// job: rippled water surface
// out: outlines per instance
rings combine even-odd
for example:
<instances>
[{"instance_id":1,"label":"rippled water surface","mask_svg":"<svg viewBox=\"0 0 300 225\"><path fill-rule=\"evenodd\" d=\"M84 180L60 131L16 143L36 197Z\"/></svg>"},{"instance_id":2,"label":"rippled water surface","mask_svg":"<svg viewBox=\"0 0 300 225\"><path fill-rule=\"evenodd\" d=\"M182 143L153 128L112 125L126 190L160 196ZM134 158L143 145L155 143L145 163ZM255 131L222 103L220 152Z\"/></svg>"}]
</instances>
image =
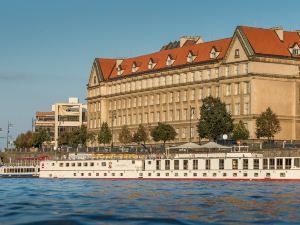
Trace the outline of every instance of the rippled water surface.
<instances>
[{"instance_id":1,"label":"rippled water surface","mask_svg":"<svg viewBox=\"0 0 300 225\"><path fill-rule=\"evenodd\" d=\"M15 224L61 224L94 224L229 224L249 224L253 223L284 224L300 224L300 182L282 182L196 181L147 181L137 180L133 181L95 180L59 180L37 179L0 179L0 225Z\"/></svg>"}]
</instances>

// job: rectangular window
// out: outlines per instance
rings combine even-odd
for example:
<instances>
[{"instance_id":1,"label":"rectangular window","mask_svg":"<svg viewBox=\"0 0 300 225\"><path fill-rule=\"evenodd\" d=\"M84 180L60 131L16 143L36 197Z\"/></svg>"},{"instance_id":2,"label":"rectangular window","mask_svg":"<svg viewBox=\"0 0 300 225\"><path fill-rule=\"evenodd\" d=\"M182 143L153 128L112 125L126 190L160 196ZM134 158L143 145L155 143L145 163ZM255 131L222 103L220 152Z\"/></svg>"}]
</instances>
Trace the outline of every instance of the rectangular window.
<instances>
[{"instance_id":1,"label":"rectangular window","mask_svg":"<svg viewBox=\"0 0 300 225\"><path fill-rule=\"evenodd\" d=\"M294 166L298 168L300 167L300 158L294 158Z\"/></svg>"},{"instance_id":2,"label":"rectangular window","mask_svg":"<svg viewBox=\"0 0 300 225\"><path fill-rule=\"evenodd\" d=\"M160 104L160 95L158 93L156 96L156 104Z\"/></svg>"},{"instance_id":3,"label":"rectangular window","mask_svg":"<svg viewBox=\"0 0 300 225\"><path fill-rule=\"evenodd\" d=\"M211 70L207 70L207 79L211 79Z\"/></svg>"},{"instance_id":4,"label":"rectangular window","mask_svg":"<svg viewBox=\"0 0 300 225\"><path fill-rule=\"evenodd\" d=\"M165 170L170 170L170 160L165 160Z\"/></svg>"},{"instance_id":5,"label":"rectangular window","mask_svg":"<svg viewBox=\"0 0 300 225\"><path fill-rule=\"evenodd\" d=\"M169 103L172 103L173 101L173 93L171 91L169 94Z\"/></svg>"},{"instance_id":6,"label":"rectangular window","mask_svg":"<svg viewBox=\"0 0 300 225\"><path fill-rule=\"evenodd\" d=\"M182 101L187 101L187 92L185 89L182 93Z\"/></svg>"},{"instance_id":7,"label":"rectangular window","mask_svg":"<svg viewBox=\"0 0 300 225\"><path fill-rule=\"evenodd\" d=\"M224 69L224 73L225 77L228 77L229 75L229 67L227 65Z\"/></svg>"},{"instance_id":8,"label":"rectangular window","mask_svg":"<svg viewBox=\"0 0 300 225\"><path fill-rule=\"evenodd\" d=\"M166 93L163 93L162 98L162 104L165 104L166 102Z\"/></svg>"},{"instance_id":9,"label":"rectangular window","mask_svg":"<svg viewBox=\"0 0 300 225\"><path fill-rule=\"evenodd\" d=\"M248 161L248 159L243 159L243 168L244 170L248 170L249 166Z\"/></svg>"},{"instance_id":10,"label":"rectangular window","mask_svg":"<svg viewBox=\"0 0 300 225\"><path fill-rule=\"evenodd\" d=\"M233 170L237 170L238 168L238 159L232 159L232 168Z\"/></svg>"},{"instance_id":11,"label":"rectangular window","mask_svg":"<svg viewBox=\"0 0 300 225\"><path fill-rule=\"evenodd\" d=\"M268 169L268 159L263 159L263 169Z\"/></svg>"},{"instance_id":12,"label":"rectangular window","mask_svg":"<svg viewBox=\"0 0 300 225\"><path fill-rule=\"evenodd\" d=\"M199 90L199 100L202 100L203 98L203 89L201 87Z\"/></svg>"},{"instance_id":13,"label":"rectangular window","mask_svg":"<svg viewBox=\"0 0 300 225\"><path fill-rule=\"evenodd\" d=\"M162 161L158 160L156 162L156 170L160 170L161 168L161 162Z\"/></svg>"},{"instance_id":14,"label":"rectangular window","mask_svg":"<svg viewBox=\"0 0 300 225\"><path fill-rule=\"evenodd\" d=\"M208 170L210 170L210 160L208 158L205 162L205 168Z\"/></svg>"},{"instance_id":15,"label":"rectangular window","mask_svg":"<svg viewBox=\"0 0 300 225\"><path fill-rule=\"evenodd\" d=\"M283 169L283 159L281 158L277 158L277 169Z\"/></svg>"},{"instance_id":16,"label":"rectangular window","mask_svg":"<svg viewBox=\"0 0 300 225\"><path fill-rule=\"evenodd\" d=\"M179 160L174 160L174 170L179 170Z\"/></svg>"},{"instance_id":17,"label":"rectangular window","mask_svg":"<svg viewBox=\"0 0 300 225\"><path fill-rule=\"evenodd\" d=\"M239 95L240 93L240 83L235 83L235 95Z\"/></svg>"},{"instance_id":18,"label":"rectangular window","mask_svg":"<svg viewBox=\"0 0 300 225\"><path fill-rule=\"evenodd\" d=\"M211 96L211 88L209 86L207 89L207 97Z\"/></svg>"},{"instance_id":19,"label":"rectangular window","mask_svg":"<svg viewBox=\"0 0 300 225\"><path fill-rule=\"evenodd\" d=\"M259 159L254 159L253 164L254 162L254 164L253 168L257 170L259 169Z\"/></svg>"},{"instance_id":20,"label":"rectangular window","mask_svg":"<svg viewBox=\"0 0 300 225\"><path fill-rule=\"evenodd\" d=\"M198 160L193 160L193 170L198 170Z\"/></svg>"},{"instance_id":21,"label":"rectangular window","mask_svg":"<svg viewBox=\"0 0 300 225\"><path fill-rule=\"evenodd\" d=\"M232 95L231 94L231 84L227 84L226 87L226 96Z\"/></svg>"},{"instance_id":22,"label":"rectangular window","mask_svg":"<svg viewBox=\"0 0 300 225\"><path fill-rule=\"evenodd\" d=\"M188 170L188 160L183 160L183 168L184 170Z\"/></svg>"},{"instance_id":23,"label":"rectangular window","mask_svg":"<svg viewBox=\"0 0 300 225\"><path fill-rule=\"evenodd\" d=\"M219 69L217 67L215 70L215 74L216 78L219 78Z\"/></svg>"},{"instance_id":24,"label":"rectangular window","mask_svg":"<svg viewBox=\"0 0 300 225\"><path fill-rule=\"evenodd\" d=\"M180 100L180 92L178 90L176 93L176 100L174 101L179 102Z\"/></svg>"},{"instance_id":25,"label":"rectangular window","mask_svg":"<svg viewBox=\"0 0 300 225\"><path fill-rule=\"evenodd\" d=\"M240 115L240 103L236 103L235 106L235 115Z\"/></svg>"},{"instance_id":26,"label":"rectangular window","mask_svg":"<svg viewBox=\"0 0 300 225\"><path fill-rule=\"evenodd\" d=\"M226 111L229 113L231 113L231 104L226 104Z\"/></svg>"},{"instance_id":27,"label":"rectangular window","mask_svg":"<svg viewBox=\"0 0 300 225\"><path fill-rule=\"evenodd\" d=\"M249 113L249 103L247 102L245 103L244 104L244 115L248 115Z\"/></svg>"},{"instance_id":28,"label":"rectangular window","mask_svg":"<svg viewBox=\"0 0 300 225\"><path fill-rule=\"evenodd\" d=\"M244 94L250 94L250 82L244 82L244 88L243 86L244 92Z\"/></svg>"},{"instance_id":29,"label":"rectangular window","mask_svg":"<svg viewBox=\"0 0 300 225\"><path fill-rule=\"evenodd\" d=\"M219 159L219 169L222 170L224 169L224 159Z\"/></svg>"},{"instance_id":30,"label":"rectangular window","mask_svg":"<svg viewBox=\"0 0 300 225\"><path fill-rule=\"evenodd\" d=\"M270 158L269 161L269 169L275 169L275 159L274 158Z\"/></svg>"},{"instance_id":31,"label":"rectangular window","mask_svg":"<svg viewBox=\"0 0 300 225\"><path fill-rule=\"evenodd\" d=\"M195 89L192 89L190 93L190 100L195 100Z\"/></svg>"},{"instance_id":32,"label":"rectangular window","mask_svg":"<svg viewBox=\"0 0 300 225\"><path fill-rule=\"evenodd\" d=\"M215 97L220 97L220 89L218 85L215 89Z\"/></svg>"},{"instance_id":33,"label":"rectangular window","mask_svg":"<svg viewBox=\"0 0 300 225\"><path fill-rule=\"evenodd\" d=\"M285 161L285 169L291 169L291 167L292 159L290 158L286 158Z\"/></svg>"}]
</instances>

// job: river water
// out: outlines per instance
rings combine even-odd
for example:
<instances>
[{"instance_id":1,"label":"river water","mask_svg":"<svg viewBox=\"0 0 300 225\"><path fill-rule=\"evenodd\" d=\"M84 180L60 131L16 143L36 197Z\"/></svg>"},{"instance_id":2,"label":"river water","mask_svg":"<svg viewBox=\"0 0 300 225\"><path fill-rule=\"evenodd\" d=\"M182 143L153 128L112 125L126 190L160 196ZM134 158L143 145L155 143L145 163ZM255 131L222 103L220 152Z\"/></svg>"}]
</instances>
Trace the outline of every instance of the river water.
<instances>
[{"instance_id":1,"label":"river water","mask_svg":"<svg viewBox=\"0 0 300 225\"><path fill-rule=\"evenodd\" d=\"M0 225L17 224L48 225L57 224L61 225L100 224L255 224L259 223L268 224L300 224L300 182L284 182L232 181L151 181L133 180L129 181L111 180L72 180L30 179L0 179Z\"/></svg>"}]
</instances>

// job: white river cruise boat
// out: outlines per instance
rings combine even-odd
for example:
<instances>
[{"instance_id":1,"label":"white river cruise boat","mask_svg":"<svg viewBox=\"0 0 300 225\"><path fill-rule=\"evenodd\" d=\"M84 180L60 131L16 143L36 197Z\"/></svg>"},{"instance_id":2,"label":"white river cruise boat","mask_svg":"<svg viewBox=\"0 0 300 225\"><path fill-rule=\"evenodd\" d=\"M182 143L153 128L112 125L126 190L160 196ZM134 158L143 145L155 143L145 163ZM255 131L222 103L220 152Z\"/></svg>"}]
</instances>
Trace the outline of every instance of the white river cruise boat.
<instances>
[{"instance_id":1,"label":"white river cruise boat","mask_svg":"<svg viewBox=\"0 0 300 225\"><path fill-rule=\"evenodd\" d=\"M161 179L166 180L283 180L300 180L300 157L264 157L263 154L244 152L218 152L216 153L178 154L148 155L94 154L91 159L81 158L82 159L54 160L42 161L40 164L40 178L69 178L92 179L141 179L148 180L152 179L159 180Z\"/></svg>"}]
</instances>

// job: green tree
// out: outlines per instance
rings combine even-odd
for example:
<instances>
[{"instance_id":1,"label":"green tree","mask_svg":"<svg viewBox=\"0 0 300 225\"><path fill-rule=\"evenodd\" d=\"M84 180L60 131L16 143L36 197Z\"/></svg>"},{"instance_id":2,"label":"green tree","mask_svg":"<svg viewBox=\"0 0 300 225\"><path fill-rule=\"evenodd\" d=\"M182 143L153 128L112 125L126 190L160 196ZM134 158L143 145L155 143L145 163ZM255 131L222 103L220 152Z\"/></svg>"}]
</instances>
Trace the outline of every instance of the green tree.
<instances>
[{"instance_id":1,"label":"green tree","mask_svg":"<svg viewBox=\"0 0 300 225\"><path fill-rule=\"evenodd\" d=\"M280 132L281 128L280 123L276 114L272 112L271 108L269 106L264 113L263 111L258 118L256 120L256 134L257 138L263 137L267 137L269 141L272 139L274 139L274 135L279 132Z\"/></svg>"},{"instance_id":2,"label":"green tree","mask_svg":"<svg viewBox=\"0 0 300 225\"><path fill-rule=\"evenodd\" d=\"M133 142L137 143L138 144L143 143L144 147L147 140L148 142L148 132L146 128L141 124L140 124L137 130L133 135Z\"/></svg>"},{"instance_id":3,"label":"green tree","mask_svg":"<svg viewBox=\"0 0 300 225\"><path fill-rule=\"evenodd\" d=\"M174 140L176 135L177 135L175 130L171 125L164 123L158 123L158 126L154 127L151 132L151 135L153 139L155 142L162 141L163 141L163 146L165 149L165 145L166 141Z\"/></svg>"},{"instance_id":4,"label":"green tree","mask_svg":"<svg viewBox=\"0 0 300 225\"><path fill-rule=\"evenodd\" d=\"M98 142L99 144L103 144L105 145L109 143L110 143L110 142L112 138L112 134L110 128L108 126L107 122L103 122L105 123L102 123L98 136Z\"/></svg>"},{"instance_id":5,"label":"green tree","mask_svg":"<svg viewBox=\"0 0 300 225\"><path fill-rule=\"evenodd\" d=\"M26 133L21 133L21 134L17 136L16 141L15 139L14 143L17 148L27 148L32 147L32 137L33 135L31 131L27 131Z\"/></svg>"},{"instance_id":6,"label":"green tree","mask_svg":"<svg viewBox=\"0 0 300 225\"><path fill-rule=\"evenodd\" d=\"M119 134L119 139L120 143L124 144L125 145L126 145L132 142L132 135L127 125L123 125L125 126L122 126L121 131Z\"/></svg>"},{"instance_id":7,"label":"green tree","mask_svg":"<svg viewBox=\"0 0 300 225\"><path fill-rule=\"evenodd\" d=\"M35 147L40 148L44 142L50 141L51 139L51 138L47 130L43 129L41 129L37 132L34 132L32 138L32 146Z\"/></svg>"},{"instance_id":8,"label":"green tree","mask_svg":"<svg viewBox=\"0 0 300 225\"><path fill-rule=\"evenodd\" d=\"M214 98L210 96L203 99L203 103L200 109L200 119L197 125L197 127L198 133L201 138L207 138L211 140L216 140L220 135L225 134L231 133L233 129L233 119L232 119L230 114L226 110L225 104L218 98Z\"/></svg>"},{"instance_id":9,"label":"green tree","mask_svg":"<svg viewBox=\"0 0 300 225\"><path fill-rule=\"evenodd\" d=\"M235 140L247 140L249 137L249 131L245 126L244 124L240 119L239 123L234 125L233 133L232 138Z\"/></svg>"},{"instance_id":10,"label":"green tree","mask_svg":"<svg viewBox=\"0 0 300 225\"><path fill-rule=\"evenodd\" d=\"M86 147L86 145L87 141L92 140L94 140L94 133L90 132L87 131L87 127L83 125L80 127L76 128L70 133L66 136L69 136L68 141L68 145L73 147L77 147L80 145L84 147Z\"/></svg>"},{"instance_id":11,"label":"green tree","mask_svg":"<svg viewBox=\"0 0 300 225\"><path fill-rule=\"evenodd\" d=\"M63 134L62 132L58 138L58 145L60 146L65 145L69 145L70 141L70 139L71 133L67 132L64 132Z\"/></svg>"}]
</instances>

